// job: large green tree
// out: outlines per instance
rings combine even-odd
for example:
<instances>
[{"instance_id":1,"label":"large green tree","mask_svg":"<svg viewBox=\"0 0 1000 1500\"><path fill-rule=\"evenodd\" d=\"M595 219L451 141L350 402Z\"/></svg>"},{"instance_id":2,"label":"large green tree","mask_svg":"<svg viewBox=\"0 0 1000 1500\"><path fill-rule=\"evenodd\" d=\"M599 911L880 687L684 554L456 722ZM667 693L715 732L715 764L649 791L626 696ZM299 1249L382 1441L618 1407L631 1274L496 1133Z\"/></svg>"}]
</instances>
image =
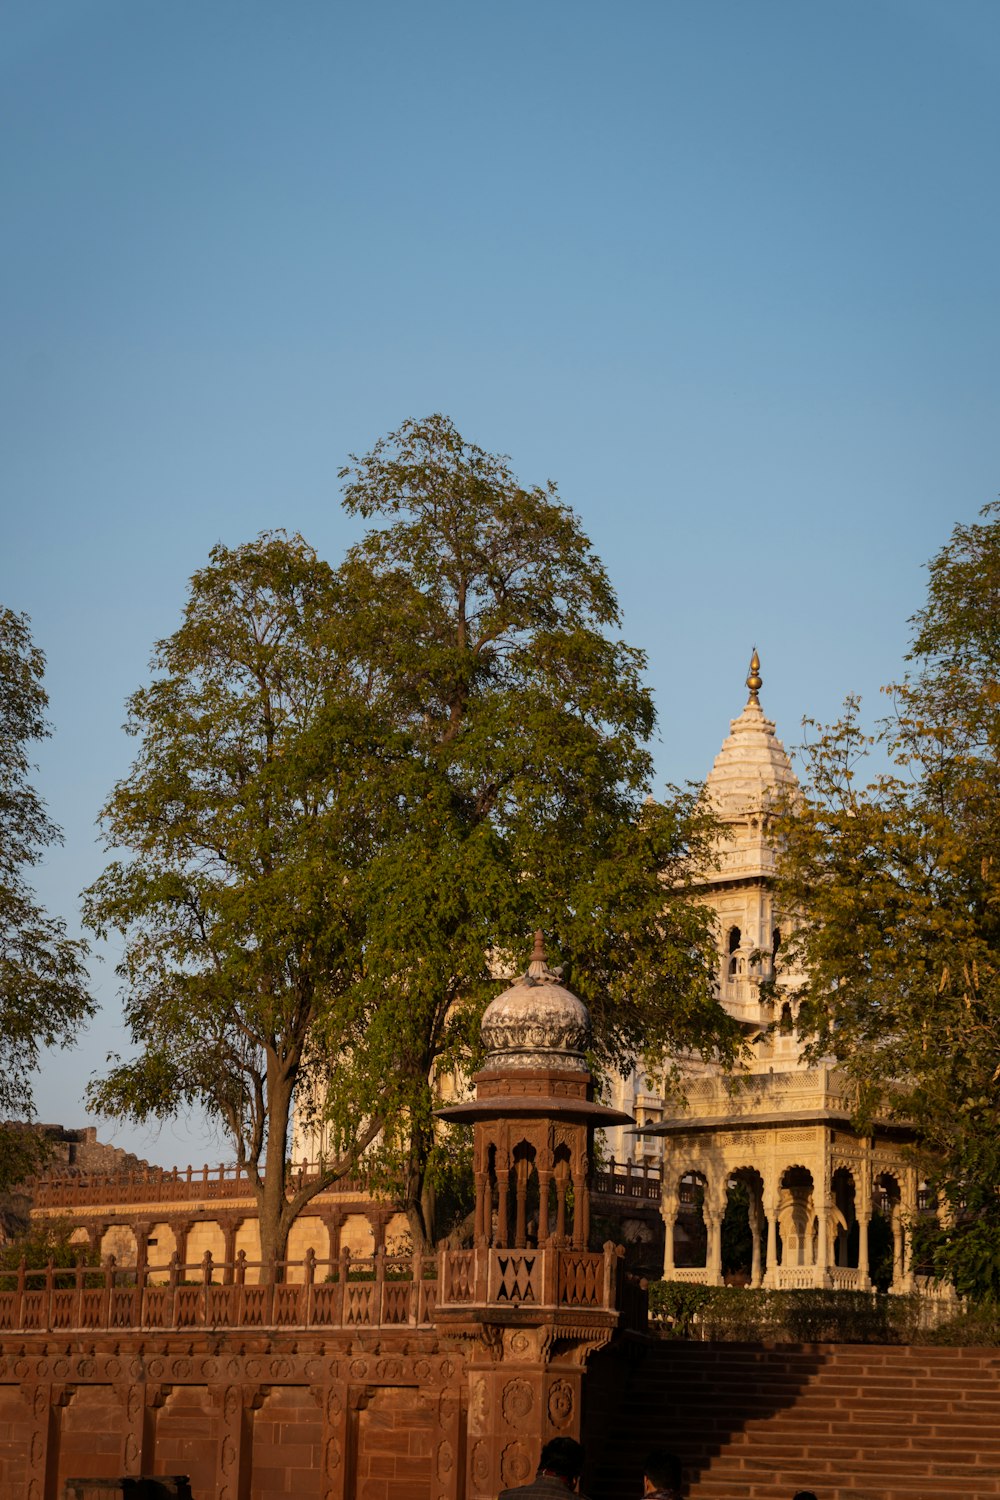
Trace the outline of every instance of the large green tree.
<instances>
[{"instance_id":1,"label":"large green tree","mask_svg":"<svg viewBox=\"0 0 1000 1500\"><path fill-rule=\"evenodd\" d=\"M597 1065L626 1068L638 1056L693 1046L733 1053L736 1032L713 997L714 939L710 917L690 894L692 872L710 860L712 820L695 795L672 788L658 804L646 800L652 781L653 700L642 679L644 656L615 636L621 621L613 587L572 510L561 502L554 485L523 487L505 460L464 440L446 416L408 422L342 471L348 513L384 521L351 550L340 575L359 627L353 642L362 674L380 683L398 733L411 793L401 834L372 861L368 980L378 988L404 984L411 1003L401 1031L392 1012L375 1006L365 1045L379 1050L400 1094L383 1142L417 1237L432 1238L434 1227L426 1189L436 1167L431 1086L436 1071L475 1052L481 1007L496 988L497 968L522 957L530 929L541 926L570 983L592 1009Z\"/></svg>"},{"instance_id":2,"label":"large green tree","mask_svg":"<svg viewBox=\"0 0 1000 1500\"><path fill-rule=\"evenodd\" d=\"M30 782L29 746L51 733L46 720L47 697L43 684L44 656L33 644L27 617L0 607L0 1112L23 1123L0 1126L0 1188L22 1178L35 1167L44 1144L40 1136L23 1126L33 1115L32 1077L45 1047L71 1045L94 1008L88 993L84 944L68 937L63 920L49 916L38 903L27 877L29 870L62 836Z\"/></svg>"},{"instance_id":3,"label":"large green tree","mask_svg":"<svg viewBox=\"0 0 1000 1500\"><path fill-rule=\"evenodd\" d=\"M434 1187L454 1146L435 1132L433 1084L442 1071L474 1060L482 1008L539 925L596 1019L596 1062L623 1067L646 1048L735 1046L735 1028L714 1001L711 918L687 892L692 869L709 858L712 820L691 792L648 804L654 712L639 653L613 636L620 620L613 590L576 517L551 488L523 488L505 461L466 442L443 416L406 424L345 470L347 511L381 520L332 572L298 539L266 536L232 552L220 547L193 581L183 626L156 650L157 678L130 701L130 729L142 742L133 768L106 808L108 842L132 852L112 865L90 893L89 920L124 932L127 1016L140 1051L94 1088L97 1106L142 1117L197 1100L223 1121L257 1189L265 1255L280 1255L292 1220L313 1192L363 1159L373 1183L402 1197L418 1243L435 1237ZM322 1176L300 1187L288 1175L289 1114L293 1101L302 1119L321 1123L334 1148Z\"/></svg>"},{"instance_id":4,"label":"large green tree","mask_svg":"<svg viewBox=\"0 0 1000 1500\"><path fill-rule=\"evenodd\" d=\"M806 751L808 780L806 804L784 818L780 898L802 923L795 941L808 976L802 1024L815 1035L814 1051L839 1057L857 1081L862 1120L880 1109L918 1124L926 1147L925 1167L942 1201L939 1229L924 1236L924 1248L937 1272L977 1297L1000 1297L1000 846L1000 508L994 504L975 525L960 525L931 564L927 603L915 617L910 673L890 689L892 711L866 732L853 699L839 722L818 732Z\"/></svg>"},{"instance_id":5,"label":"large green tree","mask_svg":"<svg viewBox=\"0 0 1000 1500\"><path fill-rule=\"evenodd\" d=\"M346 1065L364 1024L357 993L365 929L357 881L378 836L370 817L369 723L337 644L338 588L332 571L300 538L267 533L245 547L215 547L208 565L193 577L182 625L154 651L154 680L130 699L127 729L140 743L131 771L114 789L103 812L107 844L128 854L112 861L86 896L86 920L99 935L115 929L125 937L121 963L126 1019L138 1051L91 1085L90 1102L100 1112L133 1118L168 1117L186 1105L201 1107L223 1127L256 1192L263 1259L281 1259L291 1222L315 1193L349 1171L381 1127L381 1116L356 1076L352 1121L321 1173L303 1184L289 1171L290 1119L296 1088L306 1093L310 1064Z\"/></svg>"}]
</instances>

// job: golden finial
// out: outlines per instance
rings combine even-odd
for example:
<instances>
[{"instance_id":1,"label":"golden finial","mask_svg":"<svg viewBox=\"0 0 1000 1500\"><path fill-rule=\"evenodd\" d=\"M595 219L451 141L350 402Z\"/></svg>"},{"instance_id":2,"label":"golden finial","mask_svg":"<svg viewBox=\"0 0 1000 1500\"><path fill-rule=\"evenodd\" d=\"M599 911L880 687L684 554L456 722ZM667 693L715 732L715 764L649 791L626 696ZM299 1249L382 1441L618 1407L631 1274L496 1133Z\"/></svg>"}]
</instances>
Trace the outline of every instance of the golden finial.
<instances>
[{"instance_id":1,"label":"golden finial","mask_svg":"<svg viewBox=\"0 0 1000 1500\"><path fill-rule=\"evenodd\" d=\"M760 675L760 660L755 646L754 646L749 668L746 684L750 692L749 703L759 704L758 694L762 684L762 679Z\"/></svg>"},{"instance_id":2,"label":"golden finial","mask_svg":"<svg viewBox=\"0 0 1000 1500\"><path fill-rule=\"evenodd\" d=\"M546 963L546 958L543 933L541 929L537 929L534 934L534 948L531 957L531 963Z\"/></svg>"}]
</instances>

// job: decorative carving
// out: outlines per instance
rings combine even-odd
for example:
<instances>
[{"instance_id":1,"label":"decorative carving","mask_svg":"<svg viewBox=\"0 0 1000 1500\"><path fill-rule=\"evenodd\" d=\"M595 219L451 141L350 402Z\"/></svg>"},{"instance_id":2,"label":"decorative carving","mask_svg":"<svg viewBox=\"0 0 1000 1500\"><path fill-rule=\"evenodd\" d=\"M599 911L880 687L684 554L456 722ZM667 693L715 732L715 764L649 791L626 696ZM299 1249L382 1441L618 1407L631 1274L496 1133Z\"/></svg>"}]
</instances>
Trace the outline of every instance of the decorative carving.
<instances>
[{"instance_id":1,"label":"decorative carving","mask_svg":"<svg viewBox=\"0 0 1000 1500\"><path fill-rule=\"evenodd\" d=\"M476 1442L472 1452L471 1470L474 1483L480 1491L485 1491L489 1487L490 1475L490 1465L489 1444L481 1440Z\"/></svg>"},{"instance_id":2,"label":"decorative carving","mask_svg":"<svg viewBox=\"0 0 1000 1500\"><path fill-rule=\"evenodd\" d=\"M451 1471L454 1465L454 1456L452 1447L449 1441L446 1439L439 1444L437 1452L437 1475L440 1480L444 1480Z\"/></svg>"},{"instance_id":3,"label":"decorative carving","mask_svg":"<svg viewBox=\"0 0 1000 1500\"><path fill-rule=\"evenodd\" d=\"M548 1408L549 1420L554 1427L561 1428L568 1426L572 1418L574 1405L574 1398L572 1386L566 1380L557 1380L551 1386L549 1391Z\"/></svg>"},{"instance_id":4,"label":"decorative carving","mask_svg":"<svg viewBox=\"0 0 1000 1500\"><path fill-rule=\"evenodd\" d=\"M335 1437L331 1437L328 1441L326 1447L326 1466L327 1474L332 1477L341 1463L341 1449L339 1440Z\"/></svg>"},{"instance_id":5,"label":"decorative carving","mask_svg":"<svg viewBox=\"0 0 1000 1500\"><path fill-rule=\"evenodd\" d=\"M501 1459L501 1480L507 1486L515 1486L525 1483L531 1475L531 1464L527 1450L519 1440L514 1440L504 1448Z\"/></svg>"},{"instance_id":6,"label":"decorative carving","mask_svg":"<svg viewBox=\"0 0 1000 1500\"><path fill-rule=\"evenodd\" d=\"M367 1359L355 1359L351 1362L350 1369L350 1373L353 1378L357 1380L363 1380L367 1378L369 1366Z\"/></svg>"},{"instance_id":7,"label":"decorative carving","mask_svg":"<svg viewBox=\"0 0 1000 1500\"><path fill-rule=\"evenodd\" d=\"M488 1388L486 1379L481 1377L474 1384L470 1405L469 1420L470 1434L478 1435L488 1431L489 1423L489 1409Z\"/></svg>"},{"instance_id":8,"label":"decorative carving","mask_svg":"<svg viewBox=\"0 0 1000 1500\"><path fill-rule=\"evenodd\" d=\"M531 1410L534 1403L532 1389L528 1382L522 1379L515 1379L508 1382L504 1388L502 1399L502 1409L504 1420L512 1426L519 1426Z\"/></svg>"}]
</instances>

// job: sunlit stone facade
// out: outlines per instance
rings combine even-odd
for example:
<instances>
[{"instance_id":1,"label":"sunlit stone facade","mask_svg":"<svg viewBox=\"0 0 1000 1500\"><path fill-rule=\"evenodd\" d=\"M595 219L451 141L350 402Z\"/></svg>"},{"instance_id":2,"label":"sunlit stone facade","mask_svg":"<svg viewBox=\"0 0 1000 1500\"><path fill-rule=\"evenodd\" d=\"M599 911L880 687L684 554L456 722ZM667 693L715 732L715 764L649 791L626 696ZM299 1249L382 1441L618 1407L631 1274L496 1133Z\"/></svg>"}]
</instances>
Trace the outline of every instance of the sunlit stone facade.
<instances>
[{"instance_id":1,"label":"sunlit stone facade","mask_svg":"<svg viewBox=\"0 0 1000 1500\"><path fill-rule=\"evenodd\" d=\"M708 795L725 829L714 868L704 873L701 895L717 917L719 1002L741 1023L750 1055L736 1074L695 1058L679 1058L683 1099L666 1087L666 1071L639 1069L612 1087L612 1103L636 1116L642 1135L620 1129L607 1132L607 1147L616 1162L650 1163L660 1170L666 1239L664 1274L668 1278L717 1283L729 1272L755 1286L869 1288L875 1267L868 1236L873 1214L878 1214L879 1275L897 1291L914 1288L908 1229L922 1203L916 1166L909 1160L907 1132L885 1128L864 1139L852 1130L849 1082L831 1062L807 1062L796 1028L796 974L783 965L783 916L774 906L775 850L771 825L778 800L798 795L798 783L785 749L759 703L760 665L755 652L747 682L749 697L718 754L707 780ZM748 1219L749 1245L741 1266L724 1265L722 1225L728 1202ZM762 981L774 979L774 994L761 995Z\"/></svg>"}]
</instances>

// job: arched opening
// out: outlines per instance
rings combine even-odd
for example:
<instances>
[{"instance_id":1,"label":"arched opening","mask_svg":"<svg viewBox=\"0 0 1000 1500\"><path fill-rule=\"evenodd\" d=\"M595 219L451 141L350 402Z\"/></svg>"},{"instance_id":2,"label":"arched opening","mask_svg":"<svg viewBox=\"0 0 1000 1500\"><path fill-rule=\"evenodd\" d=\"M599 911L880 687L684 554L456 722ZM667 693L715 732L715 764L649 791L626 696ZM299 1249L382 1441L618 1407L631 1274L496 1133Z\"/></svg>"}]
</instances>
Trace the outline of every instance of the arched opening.
<instances>
[{"instance_id":1,"label":"arched opening","mask_svg":"<svg viewBox=\"0 0 1000 1500\"><path fill-rule=\"evenodd\" d=\"M538 1235L538 1180L535 1168L535 1148L523 1139L515 1146L513 1154L513 1166L515 1193L515 1218L514 1247L525 1248L529 1243L536 1244Z\"/></svg>"},{"instance_id":2,"label":"arched opening","mask_svg":"<svg viewBox=\"0 0 1000 1500\"><path fill-rule=\"evenodd\" d=\"M741 941L741 929L734 925L729 929L728 938L728 951L729 955L728 972L730 977L735 977L737 973L738 959L738 951Z\"/></svg>"},{"instance_id":3,"label":"arched opening","mask_svg":"<svg viewBox=\"0 0 1000 1500\"><path fill-rule=\"evenodd\" d=\"M811 1172L800 1164L786 1169L781 1176L778 1206L778 1221L780 1236L780 1262L783 1268L812 1266L815 1262L816 1246L814 1199L814 1180Z\"/></svg>"},{"instance_id":4,"label":"arched opening","mask_svg":"<svg viewBox=\"0 0 1000 1500\"><path fill-rule=\"evenodd\" d=\"M899 1181L891 1172L883 1172L876 1178L873 1195L873 1212L869 1232L869 1257L871 1281L877 1290L885 1292L901 1279L904 1247L904 1233L901 1211L901 1193Z\"/></svg>"},{"instance_id":5,"label":"arched opening","mask_svg":"<svg viewBox=\"0 0 1000 1500\"><path fill-rule=\"evenodd\" d=\"M833 1243L833 1264L839 1268L857 1268L859 1264L859 1229L856 1210L856 1188L853 1173L846 1167L839 1167L832 1175Z\"/></svg>"},{"instance_id":6,"label":"arched opening","mask_svg":"<svg viewBox=\"0 0 1000 1500\"><path fill-rule=\"evenodd\" d=\"M727 1184L726 1206L721 1228L723 1280L730 1285L760 1285L766 1260L766 1223L763 1213L763 1179L752 1166L737 1169Z\"/></svg>"},{"instance_id":7,"label":"arched opening","mask_svg":"<svg viewBox=\"0 0 1000 1500\"><path fill-rule=\"evenodd\" d=\"M683 1174L678 1183L678 1210L674 1226L674 1264L679 1267L705 1267L707 1263L708 1236L704 1208L707 1180L701 1172L691 1171Z\"/></svg>"},{"instance_id":8,"label":"arched opening","mask_svg":"<svg viewBox=\"0 0 1000 1500\"><path fill-rule=\"evenodd\" d=\"M781 946L781 933L779 927L774 927L772 935L772 956L776 959Z\"/></svg>"},{"instance_id":9,"label":"arched opening","mask_svg":"<svg viewBox=\"0 0 1000 1500\"><path fill-rule=\"evenodd\" d=\"M792 1036L794 1033L794 1021L790 1003L787 1000L782 1006L779 1023L779 1033L783 1036Z\"/></svg>"}]
</instances>

